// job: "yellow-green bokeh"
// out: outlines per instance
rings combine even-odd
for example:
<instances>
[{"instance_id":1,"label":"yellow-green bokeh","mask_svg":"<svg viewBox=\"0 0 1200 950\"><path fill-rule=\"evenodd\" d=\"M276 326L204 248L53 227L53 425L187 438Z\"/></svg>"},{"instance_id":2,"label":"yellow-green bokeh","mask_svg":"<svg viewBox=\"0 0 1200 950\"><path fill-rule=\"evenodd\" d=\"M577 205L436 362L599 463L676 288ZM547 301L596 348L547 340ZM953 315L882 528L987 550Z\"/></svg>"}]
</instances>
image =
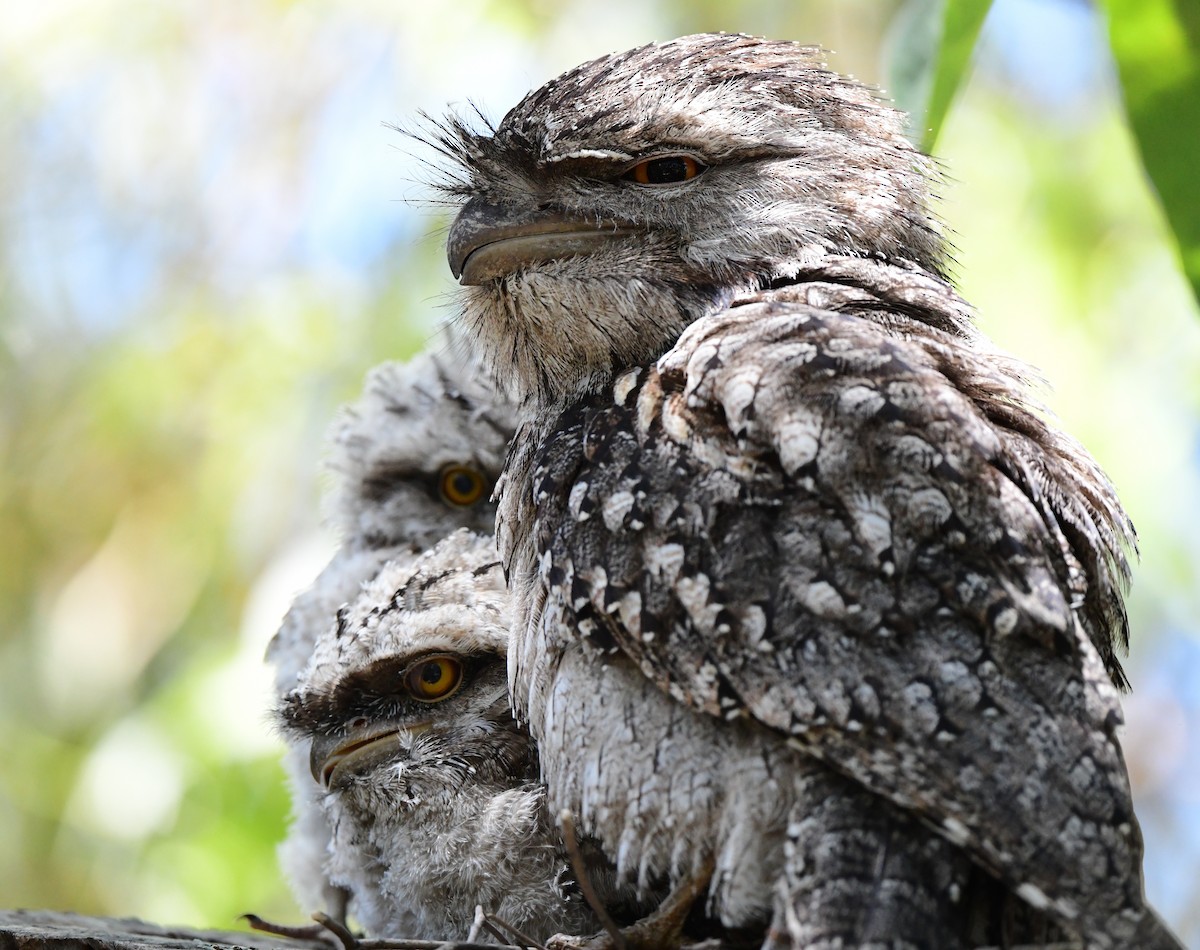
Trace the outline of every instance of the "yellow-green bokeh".
<instances>
[{"instance_id":1,"label":"yellow-green bokeh","mask_svg":"<svg viewBox=\"0 0 1200 950\"><path fill-rule=\"evenodd\" d=\"M474 98L495 118L526 89L590 55L699 29L739 29L827 45L835 67L886 86L898 2L577 2L465 0L450 7L358 0L342 2L61 2L7 10L0 20L0 838L0 906L38 906L226 928L244 911L300 920L273 862L287 812L260 653L291 596L318 568L333 542L318 525L322 430L371 364L419 350L440 318L451 282L439 246L447 210L428 203L414 147L383 125ZM1144 556L1135 581L1129 756L1148 839L1151 894L1183 934L1200 939L1200 795L1191 790L1200 743L1200 691L1180 671L1200 671L1200 450L1200 323L1108 78L1045 94L1004 55L1031 4L998 0L1009 25L984 31L983 61L951 112L938 148L946 169L943 212L954 234L958 279L989 333L1048 377L1047 401L1113 475L1140 531Z\"/></svg>"}]
</instances>

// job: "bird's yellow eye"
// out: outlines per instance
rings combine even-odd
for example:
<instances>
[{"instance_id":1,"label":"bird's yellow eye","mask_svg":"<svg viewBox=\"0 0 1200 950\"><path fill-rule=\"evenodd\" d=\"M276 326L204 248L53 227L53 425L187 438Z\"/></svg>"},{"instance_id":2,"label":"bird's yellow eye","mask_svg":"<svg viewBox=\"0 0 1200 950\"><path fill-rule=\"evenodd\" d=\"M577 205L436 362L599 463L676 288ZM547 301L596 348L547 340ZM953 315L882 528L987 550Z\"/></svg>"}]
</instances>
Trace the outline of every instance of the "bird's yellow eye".
<instances>
[{"instance_id":1,"label":"bird's yellow eye","mask_svg":"<svg viewBox=\"0 0 1200 950\"><path fill-rule=\"evenodd\" d=\"M470 507L484 498L487 486L483 475L475 469L462 465L454 465L444 466L439 475L439 494L445 503L458 507Z\"/></svg>"},{"instance_id":2,"label":"bird's yellow eye","mask_svg":"<svg viewBox=\"0 0 1200 950\"><path fill-rule=\"evenodd\" d=\"M456 691L462 681L463 667L460 659L449 655L437 655L422 658L407 669L404 675L404 683L412 698L424 702L436 702L446 698Z\"/></svg>"},{"instance_id":3,"label":"bird's yellow eye","mask_svg":"<svg viewBox=\"0 0 1200 950\"><path fill-rule=\"evenodd\" d=\"M648 159L635 165L626 172L624 177L643 185L656 185L680 183L694 178L702 172L705 167L688 155L672 155Z\"/></svg>"}]
</instances>

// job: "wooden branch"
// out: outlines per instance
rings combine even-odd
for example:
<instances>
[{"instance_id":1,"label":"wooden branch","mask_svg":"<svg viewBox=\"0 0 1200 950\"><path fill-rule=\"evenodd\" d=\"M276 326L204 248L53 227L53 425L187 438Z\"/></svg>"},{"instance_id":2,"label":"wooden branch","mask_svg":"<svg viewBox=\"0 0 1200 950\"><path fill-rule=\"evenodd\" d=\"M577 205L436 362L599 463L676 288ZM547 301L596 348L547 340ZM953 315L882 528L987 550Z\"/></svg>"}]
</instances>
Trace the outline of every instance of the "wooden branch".
<instances>
[{"instance_id":1,"label":"wooden branch","mask_svg":"<svg viewBox=\"0 0 1200 950\"><path fill-rule=\"evenodd\" d=\"M0 950L220 950L331 950L331 941L315 939L275 938L256 931L217 931L161 926L132 918L103 918L48 911L0 910ZM419 940L355 940L354 946L363 950L506 950L504 946Z\"/></svg>"},{"instance_id":2,"label":"wooden branch","mask_svg":"<svg viewBox=\"0 0 1200 950\"><path fill-rule=\"evenodd\" d=\"M279 939L253 931L217 931L161 926L132 918L103 918L48 911L0 910L0 950L222 950L329 950L333 945L327 940ZM356 940L354 946L363 950L522 950L514 946L416 940L364 940ZM1034 947L1014 947L1009 950L1081 950L1080 943L1061 943ZM713 940L691 945L691 950L706 950L719 947L721 942ZM997 948L980 948L984 950L1001 950Z\"/></svg>"},{"instance_id":3,"label":"wooden branch","mask_svg":"<svg viewBox=\"0 0 1200 950\"><path fill-rule=\"evenodd\" d=\"M213 931L161 926L133 918L103 918L39 910L0 911L0 950L208 950L225 947L241 950L329 950L329 943L321 941L283 940L250 931Z\"/></svg>"}]
</instances>

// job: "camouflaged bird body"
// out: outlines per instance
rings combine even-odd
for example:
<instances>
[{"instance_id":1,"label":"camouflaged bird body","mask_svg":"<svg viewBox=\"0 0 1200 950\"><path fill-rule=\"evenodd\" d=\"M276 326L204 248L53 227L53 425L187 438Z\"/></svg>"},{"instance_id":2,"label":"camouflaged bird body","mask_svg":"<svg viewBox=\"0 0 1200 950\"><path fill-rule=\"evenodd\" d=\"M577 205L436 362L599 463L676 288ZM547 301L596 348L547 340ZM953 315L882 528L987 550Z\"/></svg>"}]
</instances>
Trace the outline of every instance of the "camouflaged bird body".
<instances>
[{"instance_id":1,"label":"camouflaged bird body","mask_svg":"<svg viewBox=\"0 0 1200 950\"><path fill-rule=\"evenodd\" d=\"M972 330L967 306L942 279L949 251L933 208L940 172L905 136L905 120L864 85L830 71L815 48L743 35L702 33L602 56L542 84L493 125L450 118L424 137L451 164L439 186L462 205L446 239L465 335L523 408L500 496L497 531L518 609L509 667L515 710L531 724L553 806L575 809L626 873L694 893L712 861L711 911L733 926L746 922L768 948L1015 946L1072 939L1098 947L1179 947L1142 898L1141 846L1116 735L1126 624L1123 595L1132 530L1104 473L1030 403L1023 370Z\"/></svg>"},{"instance_id":2,"label":"camouflaged bird body","mask_svg":"<svg viewBox=\"0 0 1200 950\"><path fill-rule=\"evenodd\" d=\"M1029 904L1098 947L1133 946L1155 926L1142 898L1141 841L1116 732L1121 721L1111 643L1125 631L1121 595L1131 530L1107 481L1083 449L1037 417L1015 366L980 342L967 323L965 305L943 282L913 269L832 257L822 272L696 321L656 364L627 371L606 390L520 428L502 485L498 535L521 604L510 655L513 697L538 741L553 804L577 808L624 872L647 879L719 856L713 909L729 923L761 918L772 899L771 879L786 861L794 895L815 887L796 854L820 852L820 834L852 836L844 825L804 827L832 798L809 790L845 775L898 817L913 816L939 832L925 870L940 868L947 904L960 903L965 871L949 854L966 854Z\"/></svg>"}]
</instances>

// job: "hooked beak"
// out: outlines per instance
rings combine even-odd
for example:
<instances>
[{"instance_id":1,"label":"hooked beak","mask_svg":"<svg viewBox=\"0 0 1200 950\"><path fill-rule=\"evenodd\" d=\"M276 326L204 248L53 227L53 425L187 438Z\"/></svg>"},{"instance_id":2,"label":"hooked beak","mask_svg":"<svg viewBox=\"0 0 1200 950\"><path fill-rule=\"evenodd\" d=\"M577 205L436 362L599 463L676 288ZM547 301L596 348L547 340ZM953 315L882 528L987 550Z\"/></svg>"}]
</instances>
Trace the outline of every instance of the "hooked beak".
<instances>
[{"instance_id":1,"label":"hooked beak","mask_svg":"<svg viewBox=\"0 0 1200 950\"><path fill-rule=\"evenodd\" d=\"M331 789L343 783L348 775L363 771L394 757L407 746L405 738L411 739L430 730L430 721L401 727L393 723L381 725L367 725L350 731L348 735L332 737L317 737L313 741L310 753L310 770L315 780L326 789Z\"/></svg>"},{"instance_id":2,"label":"hooked beak","mask_svg":"<svg viewBox=\"0 0 1200 950\"><path fill-rule=\"evenodd\" d=\"M522 265L587 254L606 243L640 230L630 223L611 219L586 219L551 210L514 211L473 197L461 210L450 229L447 247L450 269L462 285L479 285L511 274Z\"/></svg>"}]
</instances>

